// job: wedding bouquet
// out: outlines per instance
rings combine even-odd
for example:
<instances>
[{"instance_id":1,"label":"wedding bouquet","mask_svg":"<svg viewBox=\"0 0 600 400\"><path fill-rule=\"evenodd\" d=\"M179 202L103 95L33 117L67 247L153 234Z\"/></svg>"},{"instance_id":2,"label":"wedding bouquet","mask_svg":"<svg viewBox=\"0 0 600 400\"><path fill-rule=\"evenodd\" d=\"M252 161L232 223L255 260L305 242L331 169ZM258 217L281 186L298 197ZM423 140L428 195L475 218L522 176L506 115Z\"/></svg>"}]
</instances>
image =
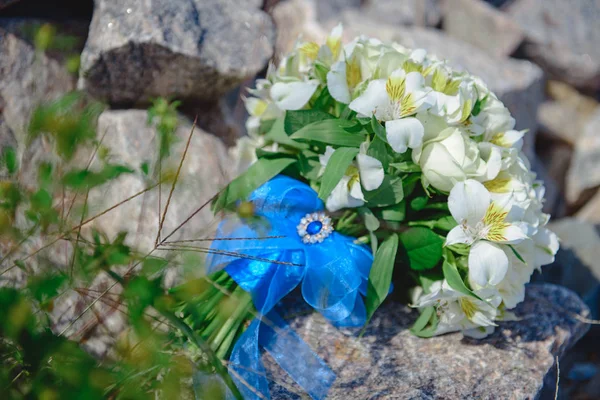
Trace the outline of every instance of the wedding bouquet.
<instances>
[{"instance_id":1,"label":"wedding bouquet","mask_svg":"<svg viewBox=\"0 0 600 400\"><path fill-rule=\"evenodd\" d=\"M322 397L334 378L333 373L290 329L274 310L279 300L299 286L304 300L337 326L364 326L391 291L398 291L421 313L411 331L422 338L454 331L476 337L486 336L524 297L525 287L535 269L552 262L558 249L558 238L545 227L550 217L542 212L544 189L521 150L525 132L514 130L515 121L502 103L478 77L457 70L423 50L413 50L361 36L343 46L341 25L333 30L323 45L303 41L275 67L271 64L265 79L259 79L245 102L250 116L247 124L249 136L240 140L235 150L241 173L215 200L213 209L237 211L221 224L208 261L211 271L224 269L226 277L251 295L256 314L250 326L237 338L229 360L239 375L260 391L268 393L266 378L243 370L263 371L258 348L263 346L292 377L314 398ZM309 383L307 369L319 383Z\"/></svg>"}]
</instances>

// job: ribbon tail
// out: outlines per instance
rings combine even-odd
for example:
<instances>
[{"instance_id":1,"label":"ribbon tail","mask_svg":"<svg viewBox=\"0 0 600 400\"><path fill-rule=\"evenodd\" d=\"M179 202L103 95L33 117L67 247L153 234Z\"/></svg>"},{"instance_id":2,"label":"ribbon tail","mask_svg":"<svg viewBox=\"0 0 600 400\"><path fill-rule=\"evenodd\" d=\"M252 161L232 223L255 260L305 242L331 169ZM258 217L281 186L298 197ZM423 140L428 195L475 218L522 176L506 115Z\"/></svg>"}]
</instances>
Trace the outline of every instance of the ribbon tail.
<instances>
[{"instance_id":1,"label":"ribbon tail","mask_svg":"<svg viewBox=\"0 0 600 400\"><path fill-rule=\"evenodd\" d=\"M336 377L334 373L326 364L294 331L276 312L272 311L265 317L268 321L262 323L260 328L259 343L275 360L290 377L315 400L320 400L325 398Z\"/></svg>"}]
</instances>

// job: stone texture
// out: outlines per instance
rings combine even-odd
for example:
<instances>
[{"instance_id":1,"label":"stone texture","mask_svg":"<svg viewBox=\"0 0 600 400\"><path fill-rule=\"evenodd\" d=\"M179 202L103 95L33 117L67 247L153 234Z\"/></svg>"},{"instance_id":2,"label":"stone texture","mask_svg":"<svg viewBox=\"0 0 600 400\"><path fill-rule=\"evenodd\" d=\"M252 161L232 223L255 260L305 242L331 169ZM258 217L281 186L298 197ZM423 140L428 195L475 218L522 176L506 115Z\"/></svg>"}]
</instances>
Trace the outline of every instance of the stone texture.
<instances>
[{"instance_id":1,"label":"stone texture","mask_svg":"<svg viewBox=\"0 0 600 400\"><path fill-rule=\"evenodd\" d=\"M530 129L525 141L525 152L529 157L533 157L533 146L537 129L537 110L544 98L544 75L540 68L530 62L511 59L494 57L483 51L469 44L450 37L439 31L414 27L410 28L396 27L379 23L373 20L367 20L359 14L346 12L343 20L346 27L345 33L349 39L359 34L365 34L386 41L395 41L410 48L423 48L443 59L448 59L454 68L467 70L473 74L481 77L506 105L510 110L517 123L517 129Z\"/></svg>"},{"instance_id":2,"label":"stone texture","mask_svg":"<svg viewBox=\"0 0 600 400\"><path fill-rule=\"evenodd\" d=\"M559 79L585 89L600 89L600 30L597 25L600 18L600 3L596 0L517 0L508 3L504 9L521 27L525 31L528 41L524 48L525 55L540 65L549 73Z\"/></svg>"},{"instance_id":3,"label":"stone texture","mask_svg":"<svg viewBox=\"0 0 600 400\"><path fill-rule=\"evenodd\" d=\"M600 225L600 191L597 191L590 200L587 201L584 206L579 209L575 214L578 219L595 223Z\"/></svg>"},{"instance_id":4,"label":"stone texture","mask_svg":"<svg viewBox=\"0 0 600 400\"><path fill-rule=\"evenodd\" d=\"M216 137L196 128L174 192L163 228L163 237L175 228L230 181L230 164L224 144ZM155 129L146 125L147 115L144 110L122 110L120 111L105 111L100 117L98 123L98 132L107 132L103 142L109 147L111 163L123 163L137 169L144 160L154 166L157 158L157 138ZM122 230L129 233L128 241L141 252L148 251L153 248L158 228L158 188L121 206L90 224L90 228L95 227L112 237ZM92 190L89 197L90 209L89 214L93 215L143 190L148 185L139 173L123 176L111 183ZM214 218L208 206L206 207L169 240L186 239L195 239L206 234ZM192 127L190 121L182 118L176 133L178 140L169 159L163 161L162 170L174 174L178 166ZM163 210L172 185L168 183L162 185L161 197Z\"/></svg>"},{"instance_id":5,"label":"stone texture","mask_svg":"<svg viewBox=\"0 0 600 400\"><path fill-rule=\"evenodd\" d=\"M590 117L600 105L594 98L583 95L567 84L555 81L548 82L548 93L551 99L542 103L538 111L538 118L540 125L540 133L562 141L574 146Z\"/></svg>"},{"instance_id":6,"label":"stone texture","mask_svg":"<svg viewBox=\"0 0 600 400\"><path fill-rule=\"evenodd\" d=\"M567 200L571 203L576 203L581 197L584 190L593 188L600 185L600 135L598 135L598 128L600 125L600 108L597 108L586 124L577 141L573 158L567 177Z\"/></svg>"},{"instance_id":7,"label":"stone texture","mask_svg":"<svg viewBox=\"0 0 600 400\"><path fill-rule=\"evenodd\" d=\"M29 22L23 21L0 20L0 102L1 124L11 130L20 146L24 144L27 128L31 114L35 107L43 102L55 99L67 92L73 90L75 82L74 78L59 61L35 50L34 46L22 37L20 30Z\"/></svg>"},{"instance_id":8,"label":"stone texture","mask_svg":"<svg viewBox=\"0 0 600 400\"><path fill-rule=\"evenodd\" d=\"M520 321L501 323L494 334L483 340L468 339L457 333L428 339L417 338L407 331L416 318L416 312L406 307L388 302L376 313L362 338L335 328L315 313L294 318L290 324L300 335L328 364L336 372L337 378L327 398L332 400L353 398L370 399L527 399L537 398L544 385L555 388L555 356L559 357L587 332L589 326L574 318L574 314L587 315L588 309L573 292L559 286L547 285L529 285L525 302L515 310ZM271 399L299 399L300 388L265 355L272 382Z\"/></svg>"},{"instance_id":9,"label":"stone texture","mask_svg":"<svg viewBox=\"0 0 600 400\"><path fill-rule=\"evenodd\" d=\"M559 236L561 247L557 254L555 263L545 267L541 270L546 281L563 285L580 295L592 308L592 314L596 317L598 304L589 303L595 296L600 284L600 242L600 233L593 223L573 218L565 218L549 222L549 228Z\"/></svg>"},{"instance_id":10,"label":"stone texture","mask_svg":"<svg viewBox=\"0 0 600 400\"><path fill-rule=\"evenodd\" d=\"M275 50L275 61L277 62L283 55L292 50L299 36L302 35L303 40L310 41L323 42L327 36L327 32L323 28L317 20L317 11L315 2L312 0L289 0L277 4L271 12L277 31Z\"/></svg>"},{"instance_id":11,"label":"stone texture","mask_svg":"<svg viewBox=\"0 0 600 400\"><path fill-rule=\"evenodd\" d=\"M331 0L325 1L319 0L315 0L314 3L316 7L317 14L316 14L319 21L335 20L339 18L340 13L347 9L357 9L361 6L362 0Z\"/></svg>"},{"instance_id":12,"label":"stone texture","mask_svg":"<svg viewBox=\"0 0 600 400\"><path fill-rule=\"evenodd\" d=\"M95 9L86 46L82 55L79 86L95 96L112 104L125 105L144 103L155 97L193 98L211 101L247 78L252 77L265 66L273 51L274 39L274 29L270 17L256 6L258 2L238 2L234 0L189 0L177 2L166 0L150 0L142 2L135 0L118 1L98 0L95 4Z\"/></svg>"},{"instance_id":13,"label":"stone texture","mask_svg":"<svg viewBox=\"0 0 600 400\"><path fill-rule=\"evenodd\" d=\"M474 45L496 56L503 57L512 54L524 40L524 34L520 27L508 16L492 6L480 0L445 0L443 6L444 30L451 36Z\"/></svg>"},{"instance_id":14,"label":"stone texture","mask_svg":"<svg viewBox=\"0 0 600 400\"><path fill-rule=\"evenodd\" d=\"M442 19L441 0L404 0L400 1L394 0L366 0L361 10L361 14L380 22L395 25L403 25L408 26L412 25L433 27L438 25Z\"/></svg>"}]
</instances>

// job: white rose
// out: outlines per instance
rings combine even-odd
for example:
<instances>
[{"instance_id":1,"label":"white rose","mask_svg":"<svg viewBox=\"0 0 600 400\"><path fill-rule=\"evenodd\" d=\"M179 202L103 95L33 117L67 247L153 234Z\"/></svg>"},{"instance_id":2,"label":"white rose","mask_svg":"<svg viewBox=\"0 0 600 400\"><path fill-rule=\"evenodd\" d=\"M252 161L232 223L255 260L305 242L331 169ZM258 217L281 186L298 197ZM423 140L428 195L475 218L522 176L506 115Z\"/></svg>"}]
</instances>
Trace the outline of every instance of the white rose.
<instances>
[{"instance_id":1,"label":"white rose","mask_svg":"<svg viewBox=\"0 0 600 400\"><path fill-rule=\"evenodd\" d=\"M421 151L413 151L413 160L420 165L424 176L427 182L437 189L449 192L456 183L471 178L482 181L493 179L499 172L501 164L501 158L499 152L490 150L489 154L482 155L477 144L466 135L458 128L447 128L435 139L425 142Z\"/></svg>"}]
</instances>

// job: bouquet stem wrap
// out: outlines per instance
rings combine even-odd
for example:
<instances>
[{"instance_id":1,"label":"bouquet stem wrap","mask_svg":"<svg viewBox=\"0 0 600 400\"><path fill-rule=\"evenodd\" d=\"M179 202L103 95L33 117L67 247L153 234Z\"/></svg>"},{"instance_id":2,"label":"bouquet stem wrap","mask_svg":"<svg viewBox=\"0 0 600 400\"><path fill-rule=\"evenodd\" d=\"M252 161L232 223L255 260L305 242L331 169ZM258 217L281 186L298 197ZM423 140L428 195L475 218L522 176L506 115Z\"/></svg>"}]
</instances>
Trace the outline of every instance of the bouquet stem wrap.
<instances>
[{"instance_id":1,"label":"bouquet stem wrap","mask_svg":"<svg viewBox=\"0 0 600 400\"><path fill-rule=\"evenodd\" d=\"M217 239L240 238L245 240L215 240L207 263L210 273L223 268L245 290L250 293L259 316L250 325L234 346L230 359L230 369L237 386L247 399L258 399L257 391L268 398L268 383L261 357L261 348L267 350L282 368L314 399L324 398L335 378L332 371L288 325L274 309L279 301L300 284L304 300L337 326L358 327L366 323L366 313L362 295L366 295L367 283L373 257L369 249L356 243L353 238L333 232L320 243L304 243L296 228L302 219L308 214L322 211L324 207L316 192L306 184L285 176L277 176L254 191L249 200L255 205L256 215L267 222L268 228L261 230L243 222L233 229L227 229L230 221L223 221L217 233Z\"/></svg>"}]
</instances>

